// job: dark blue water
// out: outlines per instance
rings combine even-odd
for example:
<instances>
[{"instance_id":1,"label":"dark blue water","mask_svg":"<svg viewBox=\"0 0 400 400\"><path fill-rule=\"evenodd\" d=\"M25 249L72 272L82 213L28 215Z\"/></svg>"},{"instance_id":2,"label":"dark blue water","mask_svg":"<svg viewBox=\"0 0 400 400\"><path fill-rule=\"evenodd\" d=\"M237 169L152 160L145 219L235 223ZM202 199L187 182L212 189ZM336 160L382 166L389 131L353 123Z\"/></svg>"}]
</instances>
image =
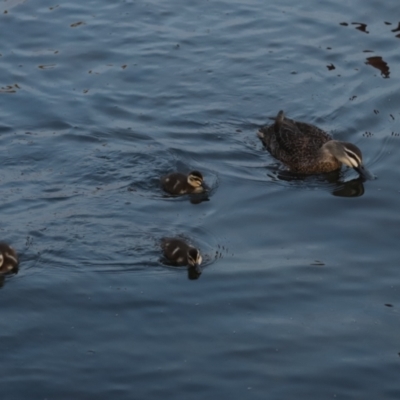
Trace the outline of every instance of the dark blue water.
<instances>
[{"instance_id":1,"label":"dark blue water","mask_svg":"<svg viewBox=\"0 0 400 400\"><path fill-rule=\"evenodd\" d=\"M11 0L0 3L0 55L1 240L11 243L21 256L19 273L5 278L0 293L0 388L3 399L206 399L400 399L400 272L399 268L400 134L400 36L397 1L323 1L313 5L289 1L117 1L57 2ZM366 165L379 179L361 183L354 172L345 169L338 175L296 179L265 151L256 137L257 128L283 108L289 117L313 123L362 149ZM189 280L186 269L167 268L160 260L159 238L182 234L201 249L205 259L204 271L197 281ZM199 169L212 189L209 201L193 204L188 198L166 198L157 183L160 176L173 170L187 171Z\"/></svg>"}]
</instances>

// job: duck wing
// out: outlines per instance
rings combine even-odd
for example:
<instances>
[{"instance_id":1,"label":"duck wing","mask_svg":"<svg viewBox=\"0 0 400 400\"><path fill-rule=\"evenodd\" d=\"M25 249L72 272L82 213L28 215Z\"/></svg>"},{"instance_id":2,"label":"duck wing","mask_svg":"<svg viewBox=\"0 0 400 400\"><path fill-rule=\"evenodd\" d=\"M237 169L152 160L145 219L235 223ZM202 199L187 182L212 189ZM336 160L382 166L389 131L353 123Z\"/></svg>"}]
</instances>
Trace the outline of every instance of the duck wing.
<instances>
[{"instance_id":1,"label":"duck wing","mask_svg":"<svg viewBox=\"0 0 400 400\"><path fill-rule=\"evenodd\" d=\"M295 121L284 117L283 112L279 112L274 124L275 137L279 148L283 151L289 155L295 154L299 145L303 142L304 138L303 132L300 130Z\"/></svg>"},{"instance_id":2,"label":"duck wing","mask_svg":"<svg viewBox=\"0 0 400 400\"><path fill-rule=\"evenodd\" d=\"M279 120L277 116L274 126L275 133L277 142L282 151L283 151L289 155L301 154L305 151L309 151L313 148L316 152L323 144L332 139L330 135L321 129L313 125L306 123L289 119L284 117Z\"/></svg>"}]
</instances>

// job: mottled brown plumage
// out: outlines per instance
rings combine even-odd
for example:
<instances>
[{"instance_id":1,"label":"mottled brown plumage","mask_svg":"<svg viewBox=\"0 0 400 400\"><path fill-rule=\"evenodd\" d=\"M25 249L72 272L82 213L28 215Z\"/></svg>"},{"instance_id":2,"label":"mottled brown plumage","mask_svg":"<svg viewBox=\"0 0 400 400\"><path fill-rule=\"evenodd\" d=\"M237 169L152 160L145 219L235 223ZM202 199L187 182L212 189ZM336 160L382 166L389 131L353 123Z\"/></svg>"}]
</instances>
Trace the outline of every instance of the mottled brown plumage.
<instances>
[{"instance_id":1,"label":"mottled brown plumage","mask_svg":"<svg viewBox=\"0 0 400 400\"><path fill-rule=\"evenodd\" d=\"M169 193L175 195L179 195L195 193L201 193L205 191L203 184L203 178L202 174L198 171L193 171L186 175L178 172L172 173L161 178L161 184L164 190Z\"/></svg>"},{"instance_id":2,"label":"mottled brown plumage","mask_svg":"<svg viewBox=\"0 0 400 400\"><path fill-rule=\"evenodd\" d=\"M258 135L268 151L277 159L283 162L293 172L305 174L314 174L330 172L339 169L344 164L355 169L366 178L371 178L372 176L365 168L362 161L362 154L359 148L351 143L336 141L327 133L314 125L286 118L283 111L279 111L274 123L259 130Z\"/></svg>"},{"instance_id":3,"label":"mottled brown plumage","mask_svg":"<svg viewBox=\"0 0 400 400\"><path fill-rule=\"evenodd\" d=\"M178 238L163 238L161 241L161 247L163 251L165 257L172 265L179 266L198 266L202 263L202 258L199 250L187 243L183 240Z\"/></svg>"}]
</instances>

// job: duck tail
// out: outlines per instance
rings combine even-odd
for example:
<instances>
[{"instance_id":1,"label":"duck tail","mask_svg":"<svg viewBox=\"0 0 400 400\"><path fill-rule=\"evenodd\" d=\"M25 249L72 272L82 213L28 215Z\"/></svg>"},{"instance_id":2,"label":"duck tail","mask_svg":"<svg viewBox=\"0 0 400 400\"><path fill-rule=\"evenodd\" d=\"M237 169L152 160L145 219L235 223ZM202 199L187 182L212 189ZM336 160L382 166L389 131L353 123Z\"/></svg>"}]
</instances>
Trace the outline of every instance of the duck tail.
<instances>
[{"instance_id":1,"label":"duck tail","mask_svg":"<svg viewBox=\"0 0 400 400\"><path fill-rule=\"evenodd\" d=\"M278 116L272 117L268 117L268 119L276 121L278 121L282 122L284 120L285 116L285 114L283 110L280 110L277 115Z\"/></svg>"},{"instance_id":2,"label":"duck tail","mask_svg":"<svg viewBox=\"0 0 400 400\"><path fill-rule=\"evenodd\" d=\"M285 118L285 115L283 110L280 110L277 115L275 119L274 130L277 133L279 133L280 130L283 122Z\"/></svg>"}]
</instances>

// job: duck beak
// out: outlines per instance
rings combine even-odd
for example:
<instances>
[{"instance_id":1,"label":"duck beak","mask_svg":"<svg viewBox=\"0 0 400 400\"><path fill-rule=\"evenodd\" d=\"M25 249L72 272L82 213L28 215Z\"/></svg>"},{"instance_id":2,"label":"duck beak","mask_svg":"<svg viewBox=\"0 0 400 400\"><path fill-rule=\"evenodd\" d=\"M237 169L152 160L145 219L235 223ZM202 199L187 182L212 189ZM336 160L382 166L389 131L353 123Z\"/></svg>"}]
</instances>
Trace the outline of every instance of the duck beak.
<instances>
[{"instance_id":1,"label":"duck beak","mask_svg":"<svg viewBox=\"0 0 400 400\"><path fill-rule=\"evenodd\" d=\"M375 176L366 169L367 168L363 165L360 166L355 168L354 168L360 175L363 179L368 180L374 180L375 178Z\"/></svg>"}]
</instances>

